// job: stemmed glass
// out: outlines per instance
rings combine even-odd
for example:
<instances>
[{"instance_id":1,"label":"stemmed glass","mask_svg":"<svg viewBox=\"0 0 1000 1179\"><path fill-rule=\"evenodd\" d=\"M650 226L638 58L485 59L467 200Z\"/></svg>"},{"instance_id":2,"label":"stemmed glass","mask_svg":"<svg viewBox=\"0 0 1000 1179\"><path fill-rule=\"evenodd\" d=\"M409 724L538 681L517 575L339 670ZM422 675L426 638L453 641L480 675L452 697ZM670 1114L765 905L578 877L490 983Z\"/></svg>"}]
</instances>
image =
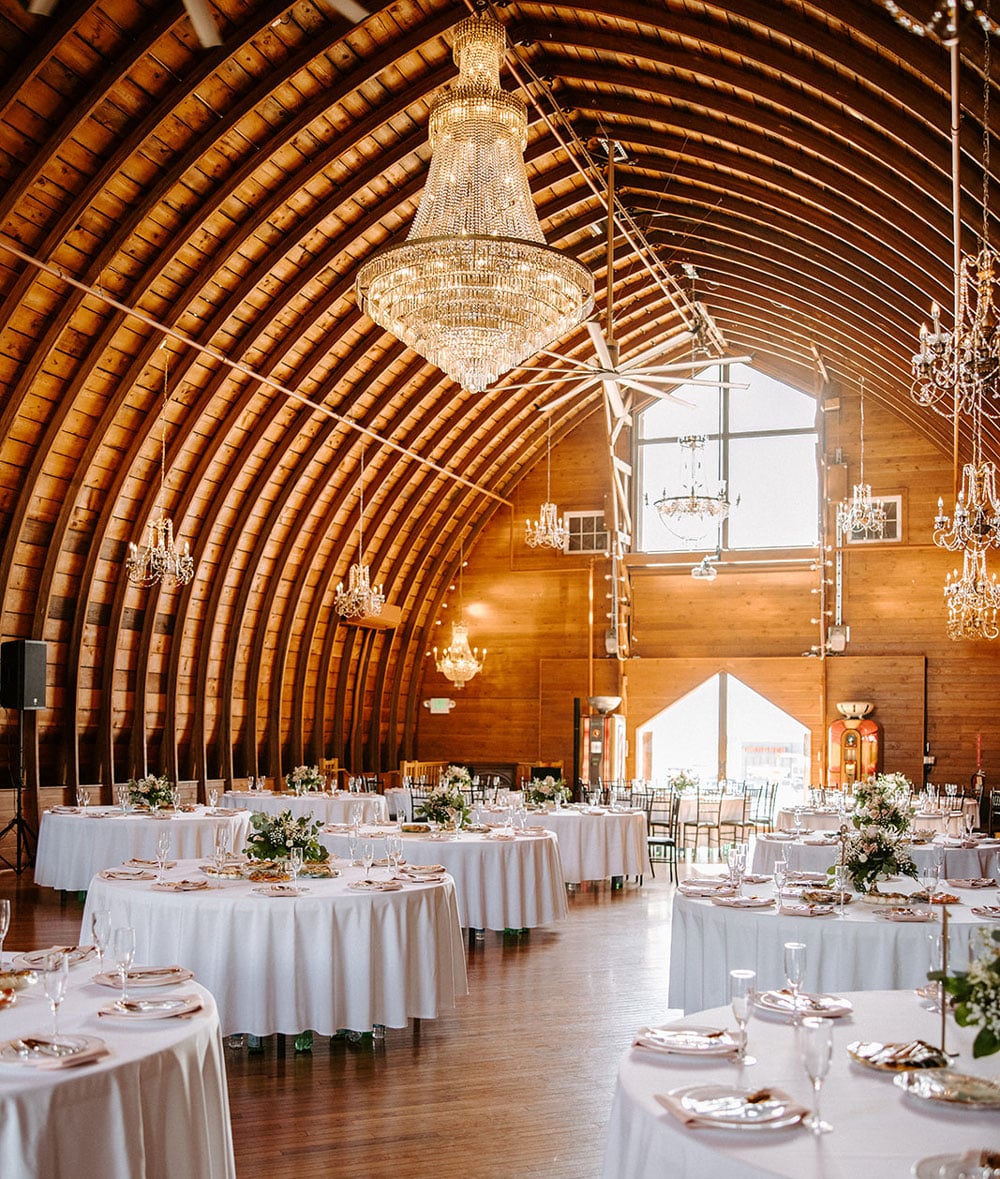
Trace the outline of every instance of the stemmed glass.
<instances>
[{"instance_id":1,"label":"stemmed glass","mask_svg":"<svg viewBox=\"0 0 1000 1179\"><path fill-rule=\"evenodd\" d=\"M182 796L179 787L172 788L170 793L172 806L175 812L180 810Z\"/></svg>"},{"instance_id":2,"label":"stemmed glass","mask_svg":"<svg viewBox=\"0 0 1000 1179\"><path fill-rule=\"evenodd\" d=\"M792 997L792 1006L796 1023L799 1017L799 995L805 973L807 947L805 943L797 942L786 942L784 946L784 972Z\"/></svg>"},{"instance_id":3,"label":"stemmed glass","mask_svg":"<svg viewBox=\"0 0 1000 1179\"><path fill-rule=\"evenodd\" d=\"M363 820L364 806L363 802L354 802L350 804L349 815L349 820L351 825L355 828L359 828Z\"/></svg>"},{"instance_id":4,"label":"stemmed glass","mask_svg":"<svg viewBox=\"0 0 1000 1179\"><path fill-rule=\"evenodd\" d=\"M460 838L461 830L463 819L463 813L461 808L456 807L452 811L452 815L454 826L454 833L456 839Z\"/></svg>"},{"instance_id":5,"label":"stemmed glass","mask_svg":"<svg viewBox=\"0 0 1000 1179\"><path fill-rule=\"evenodd\" d=\"M9 928L11 916L11 903L8 898L0 899L0 965L2 965L3 955L3 944Z\"/></svg>"},{"instance_id":6,"label":"stemmed glass","mask_svg":"<svg viewBox=\"0 0 1000 1179\"><path fill-rule=\"evenodd\" d=\"M91 799L91 795L89 789L84 788L80 788L77 792L78 805L85 811L89 806Z\"/></svg>"},{"instance_id":7,"label":"stemmed glass","mask_svg":"<svg viewBox=\"0 0 1000 1179\"><path fill-rule=\"evenodd\" d=\"M219 880L219 887L221 887L221 878L231 851L231 831L228 825L220 823L216 828L214 834L213 857Z\"/></svg>"},{"instance_id":8,"label":"stemmed glass","mask_svg":"<svg viewBox=\"0 0 1000 1179\"><path fill-rule=\"evenodd\" d=\"M122 990L120 1003L125 1004L128 1000L128 972L133 962L135 951L135 929L129 925L115 928L113 935L113 948L116 967L120 978Z\"/></svg>"},{"instance_id":9,"label":"stemmed glass","mask_svg":"<svg viewBox=\"0 0 1000 1179\"><path fill-rule=\"evenodd\" d=\"M962 813L964 830L966 839L971 839L976 823L976 816L974 812L971 808L966 808L963 803L963 809Z\"/></svg>"},{"instance_id":10,"label":"stemmed glass","mask_svg":"<svg viewBox=\"0 0 1000 1179\"><path fill-rule=\"evenodd\" d=\"M171 835L169 830L162 830L158 833L156 849L156 855L158 867L157 883L162 883L167 862L170 854L171 842Z\"/></svg>"},{"instance_id":11,"label":"stemmed glass","mask_svg":"<svg viewBox=\"0 0 1000 1179\"><path fill-rule=\"evenodd\" d=\"M248 776L247 781L247 792L253 793L256 789L256 778L253 776Z\"/></svg>"},{"instance_id":12,"label":"stemmed glass","mask_svg":"<svg viewBox=\"0 0 1000 1179\"><path fill-rule=\"evenodd\" d=\"M731 1007L739 1029L739 1045L735 1060L741 1067L754 1065L757 1059L747 1054L747 1044L748 1038L746 1029L755 990L756 972L748 969L734 969L729 972Z\"/></svg>"},{"instance_id":13,"label":"stemmed glass","mask_svg":"<svg viewBox=\"0 0 1000 1179\"><path fill-rule=\"evenodd\" d=\"M386 846L387 858L390 866L391 876L395 876L398 872L400 859L402 854L402 839L400 835L393 834L386 837Z\"/></svg>"},{"instance_id":14,"label":"stemmed glass","mask_svg":"<svg viewBox=\"0 0 1000 1179\"><path fill-rule=\"evenodd\" d=\"M362 861L364 868L366 882L370 880L371 872L374 859L374 844L372 840L364 840L362 847Z\"/></svg>"},{"instance_id":15,"label":"stemmed glass","mask_svg":"<svg viewBox=\"0 0 1000 1179\"><path fill-rule=\"evenodd\" d=\"M297 888L299 874L302 870L304 859L304 849L300 846L293 846L288 849L288 858L292 881L293 888Z\"/></svg>"},{"instance_id":16,"label":"stemmed glass","mask_svg":"<svg viewBox=\"0 0 1000 1179\"><path fill-rule=\"evenodd\" d=\"M823 1018L810 1017L802 1020L801 1035L801 1049L802 1061L807 1075L812 1084L814 1093L813 1111L803 1119L803 1124L816 1136L832 1131L832 1126L820 1117L820 1091L824 1080L828 1073L832 1058L833 1036L831 1021Z\"/></svg>"},{"instance_id":17,"label":"stemmed glass","mask_svg":"<svg viewBox=\"0 0 1000 1179\"><path fill-rule=\"evenodd\" d=\"M834 868L834 889L838 897L839 903L839 915L842 920L845 915L845 900L850 884L850 876L849 871L846 865L836 865Z\"/></svg>"},{"instance_id":18,"label":"stemmed glass","mask_svg":"<svg viewBox=\"0 0 1000 1179\"><path fill-rule=\"evenodd\" d=\"M939 928L934 928L927 932L927 946L929 967L928 973L942 970L942 937ZM925 989L924 993L931 1004L931 1009L936 1012L940 1011L940 1005L942 998L942 984L938 981L931 981Z\"/></svg>"},{"instance_id":19,"label":"stemmed glass","mask_svg":"<svg viewBox=\"0 0 1000 1179\"><path fill-rule=\"evenodd\" d=\"M932 902L940 881L941 869L941 863L940 858L936 852L931 852L920 868L920 882L927 891L928 901Z\"/></svg>"},{"instance_id":20,"label":"stemmed glass","mask_svg":"<svg viewBox=\"0 0 1000 1179\"><path fill-rule=\"evenodd\" d=\"M775 861L773 871L773 877L777 892L777 896L779 911L783 904L783 894L788 872L788 864L786 859L780 858Z\"/></svg>"},{"instance_id":21,"label":"stemmed glass","mask_svg":"<svg viewBox=\"0 0 1000 1179\"><path fill-rule=\"evenodd\" d=\"M65 996L68 981L69 963L69 956L64 950L49 954L46 958L43 979L45 993L50 1005L52 1016L52 1037L58 1037L58 1009Z\"/></svg>"},{"instance_id":22,"label":"stemmed glass","mask_svg":"<svg viewBox=\"0 0 1000 1179\"><path fill-rule=\"evenodd\" d=\"M91 928L98 958L99 974L104 972L104 960L108 949L111 936L111 918L110 911L106 909L99 909L92 912Z\"/></svg>"},{"instance_id":23,"label":"stemmed glass","mask_svg":"<svg viewBox=\"0 0 1000 1179\"><path fill-rule=\"evenodd\" d=\"M217 808L219 793L217 788L210 788L207 795L209 807L213 810Z\"/></svg>"}]
</instances>

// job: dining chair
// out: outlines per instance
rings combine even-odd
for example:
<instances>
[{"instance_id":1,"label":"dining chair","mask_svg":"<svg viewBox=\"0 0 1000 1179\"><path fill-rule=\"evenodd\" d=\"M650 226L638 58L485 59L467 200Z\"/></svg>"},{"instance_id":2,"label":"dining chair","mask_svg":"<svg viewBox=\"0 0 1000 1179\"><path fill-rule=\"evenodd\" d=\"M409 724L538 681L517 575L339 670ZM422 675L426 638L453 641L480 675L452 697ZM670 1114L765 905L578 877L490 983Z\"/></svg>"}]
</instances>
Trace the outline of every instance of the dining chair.
<instances>
[{"instance_id":1,"label":"dining chair","mask_svg":"<svg viewBox=\"0 0 1000 1179\"><path fill-rule=\"evenodd\" d=\"M633 791L630 797L630 805L645 808L647 823L647 846L652 874L655 879L655 863L659 862L668 864L671 882L678 883L677 863L678 841L677 835L678 795L673 790L655 790ZM643 879L639 876L640 885Z\"/></svg>"},{"instance_id":2,"label":"dining chair","mask_svg":"<svg viewBox=\"0 0 1000 1179\"><path fill-rule=\"evenodd\" d=\"M994 837L998 829L1000 829L1000 789L994 789L990 791L990 803L988 817L988 826L990 838Z\"/></svg>"},{"instance_id":3,"label":"dining chair","mask_svg":"<svg viewBox=\"0 0 1000 1179\"><path fill-rule=\"evenodd\" d=\"M716 854L720 849L720 818L723 796L722 791L704 789L698 785L694 792L694 798L690 798L692 791L686 791L683 798L679 800L678 805L681 809L682 817L680 822L681 848L685 852L690 848L696 858L701 838L704 834L707 850L711 859L714 836Z\"/></svg>"}]
</instances>

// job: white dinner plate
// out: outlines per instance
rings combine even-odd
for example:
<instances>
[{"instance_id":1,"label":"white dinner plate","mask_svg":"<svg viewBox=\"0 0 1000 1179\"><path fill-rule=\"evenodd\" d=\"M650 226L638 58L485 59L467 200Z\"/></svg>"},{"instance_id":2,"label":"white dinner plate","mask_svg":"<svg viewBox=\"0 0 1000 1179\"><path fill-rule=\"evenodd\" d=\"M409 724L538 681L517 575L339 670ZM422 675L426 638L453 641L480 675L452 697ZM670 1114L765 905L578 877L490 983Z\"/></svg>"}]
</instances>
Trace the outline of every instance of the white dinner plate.
<instances>
[{"instance_id":1,"label":"white dinner plate","mask_svg":"<svg viewBox=\"0 0 1000 1179\"><path fill-rule=\"evenodd\" d=\"M875 916L884 920L894 922L926 923L936 920L936 914L930 909L916 907L902 906L904 907L879 909L875 911Z\"/></svg>"},{"instance_id":2,"label":"white dinner plate","mask_svg":"<svg viewBox=\"0 0 1000 1179\"><path fill-rule=\"evenodd\" d=\"M773 907L775 903L774 898L766 898L752 895L748 896L728 896L716 895L711 898L713 905L738 909L761 909Z\"/></svg>"},{"instance_id":3,"label":"white dinner plate","mask_svg":"<svg viewBox=\"0 0 1000 1179\"><path fill-rule=\"evenodd\" d=\"M355 891L368 892L381 892L398 891L402 890L403 885L395 881L385 881L361 880L352 882L348 884L348 888Z\"/></svg>"},{"instance_id":4,"label":"white dinner plate","mask_svg":"<svg viewBox=\"0 0 1000 1179\"><path fill-rule=\"evenodd\" d=\"M757 993L754 997L754 1006L765 1012L785 1018L792 1018L797 1015L807 1017L839 1018L852 1012L854 1007L848 999L835 995L800 992L798 999L799 1007L794 1007L791 993L786 990L770 990Z\"/></svg>"},{"instance_id":5,"label":"white dinner plate","mask_svg":"<svg viewBox=\"0 0 1000 1179\"><path fill-rule=\"evenodd\" d=\"M972 915L992 920L1000 920L1000 905L985 905L981 906L972 907L970 911Z\"/></svg>"},{"instance_id":6,"label":"white dinner plate","mask_svg":"<svg viewBox=\"0 0 1000 1179\"><path fill-rule=\"evenodd\" d=\"M96 1037L77 1035L39 1036L8 1040L0 1044L0 1062L38 1068L68 1067L78 1060L82 1063L106 1054L107 1050L104 1041Z\"/></svg>"},{"instance_id":7,"label":"white dinner plate","mask_svg":"<svg viewBox=\"0 0 1000 1179\"><path fill-rule=\"evenodd\" d=\"M637 1033L633 1046L655 1052L691 1057L715 1057L732 1055L739 1047L728 1030L704 1026L688 1025L667 1025L658 1027L644 1028Z\"/></svg>"},{"instance_id":8,"label":"white dinner plate","mask_svg":"<svg viewBox=\"0 0 1000 1179\"><path fill-rule=\"evenodd\" d=\"M128 867L124 868L102 870L99 874L100 879L116 881L147 881L156 879L156 873L145 869Z\"/></svg>"},{"instance_id":9,"label":"white dinner plate","mask_svg":"<svg viewBox=\"0 0 1000 1179\"><path fill-rule=\"evenodd\" d=\"M120 999L100 1008L98 1012L99 1016L129 1021L146 1021L187 1016L202 1010L203 1004L200 996L196 994L181 995L127 1000L123 1003Z\"/></svg>"},{"instance_id":10,"label":"white dinner plate","mask_svg":"<svg viewBox=\"0 0 1000 1179\"><path fill-rule=\"evenodd\" d=\"M182 880L157 882L153 884L152 888L157 890L178 893L197 891L207 889L208 881L200 880L183 879Z\"/></svg>"},{"instance_id":11,"label":"white dinner plate","mask_svg":"<svg viewBox=\"0 0 1000 1179\"><path fill-rule=\"evenodd\" d=\"M52 954L64 949L68 955L70 968L96 955L96 949L92 946L62 947L54 946L48 948L30 951L16 955L12 958L12 966L32 970L43 969L47 958Z\"/></svg>"},{"instance_id":12,"label":"white dinner plate","mask_svg":"<svg viewBox=\"0 0 1000 1179\"><path fill-rule=\"evenodd\" d=\"M913 1179L956 1179L961 1175L969 1175L971 1166L977 1165L974 1160L981 1152L974 1151L961 1154L945 1154L933 1156L920 1160L912 1166Z\"/></svg>"},{"instance_id":13,"label":"white dinner plate","mask_svg":"<svg viewBox=\"0 0 1000 1179\"><path fill-rule=\"evenodd\" d=\"M803 1115L802 1109L785 1097L753 1101L747 1100L756 1093L751 1089L725 1084L704 1084L684 1087L670 1091L669 1096L679 1103L685 1112L696 1117L700 1125L729 1130L750 1131L781 1129L799 1123Z\"/></svg>"},{"instance_id":14,"label":"white dinner plate","mask_svg":"<svg viewBox=\"0 0 1000 1179\"><path fill-rule=\"evenodd\" d=\"M1000 1084L986 1078L965 1074L949 1069L927 1069L903 1072L894 1078L894 1083L908 1094L918 1098L960 1108L1000 1110Z\"/></svg>"},{"instance_id":15,"label":"white dinner plate","mask_svg":"<svg viewBox=\"0 0 1000 1179\"><path fill-rule=\"evenodd\" d=\"M252 892L258 895L274 898L295 898L307 893L308 889L279 883L261 885L253 888Z\"/></svg>"},{"instance_id":16,"label":"white dinner plate","mask_svg":"<svg viewBox=\"0 0 1000 1179\"><path fill-rule=\"evenodd\" d=\"M180 966L167 966L165 967L131 967L127 973L129 988L138 987L158 987L178 984L193 978L193 972ZM121 983L118 971L108 971L94 975L93 981L104 986L120 989Z\"/></svg>"},{"instance_id":17,"label":"white dinner plate","mask_svg":"<svg viewBox=\"0 0 1000 1179\"><path fill-rule=\"evenodd\" d=\"M847 1045L847 1052L852 1061L866 1068L878 1071L898 1073L917 1068L938 1068L946 1065L950 1059L941 1050L922 1040L915 1040L905 1043L885 1043L877 1041L855 1041Z\"/></svg>"}]
</instances>

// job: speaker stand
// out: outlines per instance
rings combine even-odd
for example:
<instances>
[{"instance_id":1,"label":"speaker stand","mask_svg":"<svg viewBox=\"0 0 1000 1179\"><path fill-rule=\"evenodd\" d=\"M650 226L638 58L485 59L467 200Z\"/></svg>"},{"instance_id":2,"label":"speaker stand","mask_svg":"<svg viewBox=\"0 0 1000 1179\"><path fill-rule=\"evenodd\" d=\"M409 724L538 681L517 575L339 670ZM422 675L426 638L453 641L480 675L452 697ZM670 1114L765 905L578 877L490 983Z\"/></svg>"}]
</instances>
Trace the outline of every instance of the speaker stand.
<instances>
[{"instance_id":1,"label":"speaker stand","mask_svg":"<svg viewBox=\"0 0 1000 1179\"><path fill-rule=\"evenodd\" d=\"M15 789L15 815L0 832L0 841L13 830L16 836L16 854L14 863L0 853L0 862L15 871L18 876L30 865L30 860L24 859L28 854L29 841L36 841L36 836L24 816L22 807L24 784L24 733L23 710L18 709L18 756Z\"/></svg>"}]
</instances>

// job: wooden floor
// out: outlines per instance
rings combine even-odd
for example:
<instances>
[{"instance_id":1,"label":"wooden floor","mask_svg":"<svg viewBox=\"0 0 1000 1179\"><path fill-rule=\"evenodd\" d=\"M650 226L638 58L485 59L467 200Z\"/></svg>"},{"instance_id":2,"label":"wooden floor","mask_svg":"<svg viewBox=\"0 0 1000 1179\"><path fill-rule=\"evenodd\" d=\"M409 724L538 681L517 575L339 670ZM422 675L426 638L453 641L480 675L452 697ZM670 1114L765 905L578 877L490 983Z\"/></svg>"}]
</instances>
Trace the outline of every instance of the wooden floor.
<instances>
[{"instance_id":1,"label":"wooden floor","mask_svg":"<svg viewBox=\"0 0 1000 1179\"><path fill-rule=\"evenodd\" d=\"M356 1176L365 1179L482 1179L538 1176L547 1179L593 1179L600 1175L617 1063L637 1025L666 1017L670 909L673 889L661 879L615 892L606 884L586 885L570 893L568 920L516 939L490 932L468 955L470 993L451 1014L404 1030L389 1029L383 1046L317 1037L312 1053L298 1054L272 1037L261 1055L226 1049L238 1176L242 1179L312 1179ZM10 896L14 910L8 950L77 940L83 906L75 895L66 897L0 872L0 896Z\"/></svg>"}]
</instances>

